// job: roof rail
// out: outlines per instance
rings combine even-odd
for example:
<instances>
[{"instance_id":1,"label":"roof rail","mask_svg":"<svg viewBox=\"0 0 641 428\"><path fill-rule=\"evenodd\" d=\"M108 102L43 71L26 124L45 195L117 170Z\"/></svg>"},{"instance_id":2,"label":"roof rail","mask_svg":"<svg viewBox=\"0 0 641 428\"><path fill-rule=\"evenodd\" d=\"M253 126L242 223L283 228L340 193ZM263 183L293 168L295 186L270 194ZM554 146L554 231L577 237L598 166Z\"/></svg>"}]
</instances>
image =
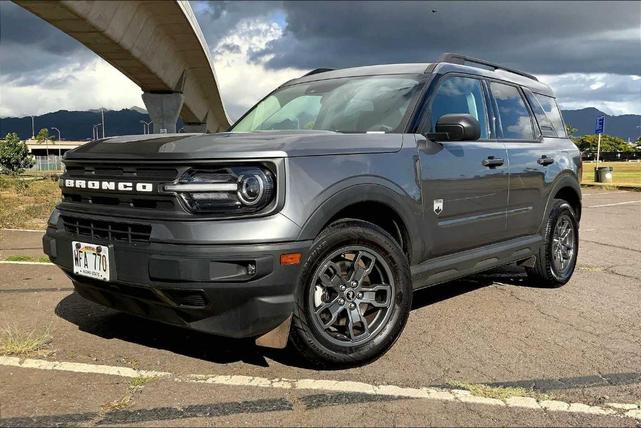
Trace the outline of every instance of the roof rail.
<instances>
[{"instance_id":1,"label":"roof rail","mask_svg":"<svg viewBox=\"0 0 641 428\"><path fill-rule=\"evenodd\" d=\"M510 68L483 60L454 53L444 53L438 58L437 62L442 62L454 64L465 65L468 63L481 65L492 68L494 70L500 69L509 72L520 75L533 80L538 81L538 80L535 76L525 72L516 69Z\"/></svg>"},{"instance_id":2,"label":"roof rail","mask_svg":"<svg viewBox=\"0 0 641 428\"><path fill-rule=\"evenodd\" d=\"M312 75L330 71L331 71L335 70L331 68L318 68L310 71L302 76L300 77L304 77Z\"/></svg>"}]
</instances>

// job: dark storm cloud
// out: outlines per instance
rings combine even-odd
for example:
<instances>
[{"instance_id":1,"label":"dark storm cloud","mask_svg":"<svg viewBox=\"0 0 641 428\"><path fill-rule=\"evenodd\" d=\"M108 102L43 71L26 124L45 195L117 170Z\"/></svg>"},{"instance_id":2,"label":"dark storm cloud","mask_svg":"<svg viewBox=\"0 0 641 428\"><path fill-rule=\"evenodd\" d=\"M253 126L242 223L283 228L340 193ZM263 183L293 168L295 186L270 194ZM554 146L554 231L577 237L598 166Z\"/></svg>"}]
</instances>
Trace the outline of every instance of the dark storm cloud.
<instances>
[{"instance_id":1,"label":"dark storm cloud","mask_svg":"<svg viewBox=\"0 0 641 428\"><path fill-rule=\"evenodd\" d=\"M536 73L551 74L574 72L587 73L603 72L641 75L641 2L545 2L289 2L283 4L287 24L284 36L274 41L264 50L254 53L253 59L258 61L268 57L267 66L273 68L293 67L312 68L323 66L342 67L364 64L404 62L428 62L447 50L489 59Z\"/></svg>"},{"instance_id":2,"label":"dark storm cloud","mask_svg":"<svg viewBox=\"0 0 641 428\"><path fill-rule=\"evenodd\" d=\"M204 34L210 48L215 48L220 40L230 32L242 19L260 17L269 19L274 12L282 10L282 3L279 1L269 1L265 2L259 1L191 1L190 3Z\"/></svg>"},{"instance_id":3,"label":"dark storm cloud","mask_svg":"<svg viewBox=\"0 0 641 428\"><path fill-rule=\"evenodd\" d=\"M1 23L0 32L3 43L17 43L23 46L35 46L53 53L63 55L71 53L79 49L78 43L73 39L62 32L49 25L40 18L30 13L13 3L3 0L0 4L0 9L1 13L0 17Z\"/></svg>"},{"instance_id":4,"label":"dark storm cloud","mask_svg":"<svg viewBox=\"0 0 641 428\"><path fill-rule=\"evenodd\" d=\"M3 80L10 82L14 85L19 86L41 83L49 74L53 70L62 66L77 66L91 60L94 56L90 51L74 39L27 11L13 3L6 1L0 1L0 74Z\"/></svg>"}]
</instances>

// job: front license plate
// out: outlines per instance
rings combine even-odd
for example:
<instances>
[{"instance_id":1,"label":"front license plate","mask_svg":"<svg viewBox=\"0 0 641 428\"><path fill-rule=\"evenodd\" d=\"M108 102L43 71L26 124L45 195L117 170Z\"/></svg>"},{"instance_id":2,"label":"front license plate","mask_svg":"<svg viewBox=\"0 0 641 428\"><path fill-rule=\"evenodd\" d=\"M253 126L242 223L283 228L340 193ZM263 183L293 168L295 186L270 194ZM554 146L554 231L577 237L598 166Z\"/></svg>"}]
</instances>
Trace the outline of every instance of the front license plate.
<instances>
[{"instance_id":1,"label":"front license plate","mask_svg":"<svg viewBox=\"0 0 641 428\"><path fill-rule=\"evenodd\" d=\"M74 274L76 274L100 280L109 281L110 277L109 254L109 248L106 246L74 241L72 243L72 249L74 269Z\"/></svg>"}]
</instances>

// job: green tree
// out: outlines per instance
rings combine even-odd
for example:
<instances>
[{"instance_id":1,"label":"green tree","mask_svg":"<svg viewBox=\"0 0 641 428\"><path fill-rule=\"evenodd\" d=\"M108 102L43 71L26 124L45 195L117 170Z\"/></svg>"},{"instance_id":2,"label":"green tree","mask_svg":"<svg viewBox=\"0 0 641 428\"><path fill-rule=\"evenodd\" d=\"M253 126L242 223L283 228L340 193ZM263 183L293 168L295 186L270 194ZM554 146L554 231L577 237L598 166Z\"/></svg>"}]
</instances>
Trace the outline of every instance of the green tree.
<instances>
[{"instance_id":1,"label":"green tree","mask_svg":"<svg viewBox=\"0 0 641 428\"><path fill-rule=\"evenodd\" d=\"M40 143L46 142L50 137L49 136L49 132L47 128L41 128L36 137L36 140Z\"/></svg>"},{"instance_id":2,"label":"green tree","mask_svg":"<svg viewBox=\"0 0 641 428\"><path fill-rule=\"evenodd\" d=\"M575 128L570 124L566 124L565 126L567 135L570 139L575 140L576 138L575 133L577 132L577 128Z\"/></svg>"},{"instance_id":3,"label":"green tree","mask_svg":"<svg viewBox=\"0 0 641 428\"><path fill-rule=\"evenodd\" d=\"M4 140L0 140L0 168L10 174L17 175L21 173L35 164L35 158L29 153L27 145L21 141L16 133L8 133Z\"/></svg>"},{"instance_id":4,"label":"green tree","mask_svg":"<svg viewBox=\"0 0 641 428\"><path fill-rule=\"evenodd\" d=\"M624 139L606 134L602 134L601 139L601 152L613 152L617 151L626 152L634 150L632 146L626 143ZM598 143L598 135L593 134L591 135L584 135L576 139L575 143L581 151L589 151L596 152Z\"/></svg>"}]
</instances>

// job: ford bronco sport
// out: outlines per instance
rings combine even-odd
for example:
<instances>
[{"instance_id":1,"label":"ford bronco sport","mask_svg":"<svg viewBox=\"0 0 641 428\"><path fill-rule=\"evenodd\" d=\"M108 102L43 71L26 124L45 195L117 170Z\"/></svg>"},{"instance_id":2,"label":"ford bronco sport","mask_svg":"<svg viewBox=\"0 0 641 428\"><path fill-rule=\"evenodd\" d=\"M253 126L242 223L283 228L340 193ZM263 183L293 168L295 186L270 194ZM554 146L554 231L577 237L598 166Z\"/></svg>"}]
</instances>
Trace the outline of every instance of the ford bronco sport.
<instances>
[{"instance_id":1,"label":"ford bronco sport","mask_svg":"<svg viewBox=\"0 0 641 428\"><path fill-rule=\"evenodd\" d=\"M511 263L523 265L536 285L555 287L566 283L574 271L578 248L578 222L581 214L580 153L568 138L552 90L531 75L488 62L448 53L434 63L371 66L338 70L319 69L279 86L224 133L114 137L91 142L65 154L66 171L60 181L63 198L51 215L43 242L45 252L71 279L78 294L92 301L146 318L224 336L254 338L259 345L284 348L288 341L310 361L329 366L362 364L383 354L401 334L411 309L412 291Z\"/></svg>"}]
</instances>

